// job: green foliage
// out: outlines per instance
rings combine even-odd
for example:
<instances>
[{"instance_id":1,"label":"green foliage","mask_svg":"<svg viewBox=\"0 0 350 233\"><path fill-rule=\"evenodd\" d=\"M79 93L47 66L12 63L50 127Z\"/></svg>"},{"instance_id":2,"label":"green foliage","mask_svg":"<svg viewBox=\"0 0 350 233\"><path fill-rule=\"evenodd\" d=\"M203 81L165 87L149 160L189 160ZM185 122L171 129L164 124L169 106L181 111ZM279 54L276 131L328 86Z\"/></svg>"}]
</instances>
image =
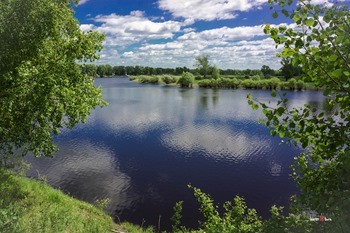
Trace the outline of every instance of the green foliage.
<instances>
[{"instance_id":1,"label":"green foliage","mask_svg":"<svg viewBox=\"0 0 350 233\"><path fill-rule=\"evenodd\" d=\"M164 76L163 75L162 80L165 84L170 84L175 83L177 82L177 78L172 76L166 75L168 76Z\"/></svg>"},{"instance_id":2,"label":"green foliage","mask_svg":"<svg viewBox=\"0 0 350 233\"><path fill-rule=\"evenodd\" d=\"M204 193L199 189L189 185L189 188L193 189L194 195L200 206L199 210L203 216L203 221L200 222L200 228L197 230L190 230L180 226L181 212L183 203L179 202L175 205L174 210L175 213L172 219L174 223L173 232L212 232L229 233L234 232L269 233L287 233L312 232L319 227L311 223L309 217L304 213L295 214L291 213L287 215L282 214L283 207L273 206L270 211L271 217L264 221L257 213L255 209L248 208L248 207L245 201L242 197L236 196L232 201L228 201L223 204L222 208L214 204L214 200L209 195ZM219 210L223 210L221 214Z\"/></svg>"},{"instance_id":3,"label":"green foliage","mask_svg":"<svg viewBox=\"0 0 350 233\"><path fill-rule=\"evenodd\" d=\"M304 87L305 89L305 85L303 81L302 80L298 80L296 83L297 88L299 91L303 89Z\"/></svg>"},{"instance_id":4,"label":"green foliage","mask_svg":"<svg viewBox=\"0 0 350 233\"><path fill-rule=\"evenodd\" d=\"M171 219L171 220L173 223L172 228L172 232L179 232L181 227L180 227L182 215L181 215L182 213L183 201L180 201L176 203L174 207L174 214Z\"/></svg>"},{"instance_id":5,"label":"green foliage","mask_svg":"<svg viewBox=\"0 0 350 233\"><path fill-rule=\"evenodd\" d=\"M275 77L268 79L267 82L267 88L271 90L274 89L274 90L277 89L278 86L280 82L280 79L279 79Z\"/></svg>"},{"instance_id":6,"label":"green foliage","mask_svg":"<svg viewBox=\"0 0 350 233\"><path fill-rule=\"evenodd\" d=\"M250 89L254 88L255 84L255 82L251 79L247 79L243 80L241 84L244 88L249 89Z\"/></svg>"},{"instance_id":7,"label":"green foliage","mask_svg":"<svg viewBox=\"0 0 350 233\"><path fill-rule=\"evenodd\" d=\"M182 87L192 87L192 86L194 82L194 78L193 74L192 74L189 72L184 72L177 82Z\"/></svg>"},{"instance_id":8,"label":"green foliage","mask_svg":"<svg viewBox=\"0 0 350 233\"><path fill-rule=\"evenodd\" d=\"M215 65L212 70L212 77L211 78L216 80L220 78L220 71Z\"/></svg>"},{"instance_id":9,"label":"green foliage","mask_svg":"<svg viewBox=\"0 0 350 233\"><path fill-rule=\"evenodd\" d=\"M209 64L209 55L204 55L202 56L198 56L195 58L196 62L195 65L199 71L199 73L204 77L202 78L206 79L208 74L210 73L211 67Z\"/></svg>"},{"instance_id":10,"label":"green foliage","mask_svg":"<svg viewBox=\"0 0 350 233\"><path fill-rule=\"evenodd\" d=\"M101 90L94 87L94 81L92 77L82 74L82 68L76 62L92 61L98 58L97 51L101 50L104 36L96 32L81 32L78 22L74 17L71 3L75 1L27 0L5 0L0 3L0 97L0 154L7 156L19 151L24 155L30 152L37 156L45 155L52 156L56 148L52 141L53 134L58 134L63 127L71 128L80 121L85 122L92 108L106 103L102 100Z\"/></svg>"},{"instance_id":11,"label":"green foliage","mask_svg":"<svg viewBox=\"0 0 350 233\"><path fill-rule=\"evenodd\" d=\"M291 59L287 58L282 58L281 63L282 66L280 70L281 71L281 75L283 75L286 80L288 80L296 76L300 76L301 74L301 67L299 66L293 65Z\"/></svg>"},{"instance_id":12,"label":"green foliage","mask_svg":"<svg viewBox=\"0 0 350 233\"><path fill-rule=\"evenodd\" d=\"M285 232L283 233L302 232L306 233L309 232L313 232L313 227L310 220L310 217L303 213L301 214L294 214L292 213L286 216L282 215L283 207L273 206L272 206L270 210L271 216L269 219L264 222L264 232L272 233L276 233Z\"/></svg>"},{"instance_id":13,"label":"green foliage","mask_svg":"<svg viewBox=\"0 0 350 233\"><path fill-rule=\"evenodd\" d=\"M190 186L188 187L193 188L194 194L197 200L200 204L200 212L203 214L204 220L201 224L201 229L205 232L251 232L253 233L262 232L262 222L261 217L259 217L254 209L247 208L246 204L243 198L239 197L235 197L233 203L229 201L224 204L223 207L225 211L224 215L220 216L217 205L215 207L213 201L210 196L204 193L200 189Z\"/></svg>"},{"instance_id":14,"label":"green foliage","mask_svg":"<svg viewBox=\"0 0 350 233\"><path fill-rule=\"evenodd\" d=\"M295 89L297 82L295 78L292 78L288 80L287 84L290 89L293 90Z\"/></svg>"},{"instance_id":15,"label":"green foliage","mask_svg":"<svg viewBox=\"0 0 350 233\"><path fill-rule=\"evenodd\" d=\"M304 148L305 152L296 157L292 174L301 192L297 199L301 208L310 208L333 219L331 224L335 233L336 226L341 226L343 232L348 232L350 228L348 221L344 221L341 216L350 216L350 200L344 196L349 195L350 185L350 153L349 149L350 135L350 68L349 59L350 37L350 13L346 6L335 4L328 8L324 5L312 5L309 1L301 0L294 11L286 6L286 0L270 0L276 10L281 7L284 15L293 20L296 26L292 28L277 28L267 25L264 30L274 40L276 44L284 47L280 56L291 61L294 66L301 66L303 73L301 77L305 80L311 80L317 88L322 88L327 104L333 110L330 115L328 110L316 109L308 105L301 108L286 108L288 100L280 93L276 108L269 106L265 103L259 103L266 117L265 123L270 129L271 134L287 138L287 142ZM250 95L248 102L256 109L256 104ZM296 84L299 89L302 83L298 81Z\"/></svg>"},{"instance_id":16,"label":"green foliage","mask_svg":"<svg viewBox=\"0 0 350 233\"><path fill-rule=\"evenodd\" d=\"M261 69L261 71L265 78L268 78L274 75L275 73L275 71L268 66L264 65L263 65Z\"/></svg>"},{"instance_id":17,"label":"green foliage","mask_svg":"<svg viewBox=\"0 0 350 233\"><path fill-rule=\"evenodd\" d=\"M220 78L216 80L214 79L205 79L198 82L199 87L210 88L221 88L234 89L238 87L240 83L240 81L235 78L231 79L227 78Z\"/></svg>"},{"instance_id":18,"label":"green foliage","mask_svg":"<svg viewBox=\"0 0 350 233\"><path fill-rule=\"evenodd\" d=\"M155 227L151 227L143 228L139 226L126 222L122 222L117 228L117 231L112 231L114 232L118 232L123 233L121 232L130 233L152 233L156 232L154 228Z\"/></svg>"},{"instance_id":19,"label":"green foliage","mask_svg":"<svg viewBox=\"0 0 350 233\"><path fill-rule=\"evenodd\" d=\"M150 76L142 75L138 78L139 80L139 82L143 83L158 84L159 82L159 77L155 76Z\"/></svg>"},{"instance_id":20,"label":"green foliage","mask_svg":"<svg viewBox=\"0 0 350 233\"><path fill-rule=\"evenodd\" d=\"M48 186L30 179L18 176L6 170L0 169L0 194L1 198L0 203L0 232L11 232L15 233L28 232L110 232L116 227L111 218L102 211L89 204L81 202L63 194L61 191L55 190Z\"/></svg>"}]
</instances>

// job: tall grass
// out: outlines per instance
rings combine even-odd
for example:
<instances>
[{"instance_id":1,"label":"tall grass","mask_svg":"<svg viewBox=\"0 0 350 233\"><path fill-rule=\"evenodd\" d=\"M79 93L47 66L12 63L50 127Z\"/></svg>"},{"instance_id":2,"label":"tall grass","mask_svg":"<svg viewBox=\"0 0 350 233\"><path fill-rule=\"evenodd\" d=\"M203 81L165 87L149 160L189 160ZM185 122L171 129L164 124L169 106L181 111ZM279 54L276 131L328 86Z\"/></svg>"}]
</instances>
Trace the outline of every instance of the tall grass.
<instances>
[{"instance_id":1,"label":"tall grass","mask_svg":"<svg viewBox=\"0 0 350 233\"><path fill-rule=\"evenodd\" d=\"M126 223L119 225L115 224L109 215L104 213L102 209L96 207L90 204L79 201L62 193L61 191L54 189L47 185L28 178L22 177L11 172L0 168L0 232L19 233L30 233L43 232L47 233L66 232L119 232L120 229L128 229L123 232L144 232L141 228ZM128 230L133 229L134 231Z\"/></svg>"}]
</instances>

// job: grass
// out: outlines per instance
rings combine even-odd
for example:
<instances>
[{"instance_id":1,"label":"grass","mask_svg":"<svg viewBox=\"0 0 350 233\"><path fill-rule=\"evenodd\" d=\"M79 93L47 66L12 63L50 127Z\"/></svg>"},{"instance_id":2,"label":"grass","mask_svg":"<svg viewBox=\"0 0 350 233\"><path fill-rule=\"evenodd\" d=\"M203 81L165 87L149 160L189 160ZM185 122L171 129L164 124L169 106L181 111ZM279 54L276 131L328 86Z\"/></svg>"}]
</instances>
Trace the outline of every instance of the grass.
<instances>
[{"instance_id":1,"label":"grass","mask_svg":"<svg viewBox=\"0 0 350 233\"><path fill-rule=\"evenodd\" d=\"M66 232L133 232L152 232L151 228L145 230L137 226L127 223L117 224L113 222L112 218L102 211L103 210L92 205L75 199L43 183L15 174L8 170L0 169L0 232L22 233L41 232L49 233Z\"/></svg>"}]
</instances>

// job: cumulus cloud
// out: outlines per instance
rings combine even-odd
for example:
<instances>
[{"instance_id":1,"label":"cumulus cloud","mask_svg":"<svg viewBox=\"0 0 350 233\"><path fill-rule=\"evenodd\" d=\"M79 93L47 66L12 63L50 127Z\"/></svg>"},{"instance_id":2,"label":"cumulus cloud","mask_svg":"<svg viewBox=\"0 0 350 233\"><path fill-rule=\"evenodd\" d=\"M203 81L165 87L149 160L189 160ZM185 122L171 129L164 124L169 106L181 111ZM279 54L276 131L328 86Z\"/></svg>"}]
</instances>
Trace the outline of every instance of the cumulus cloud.
<instances>
[{"instance_id":1,"label":"cumulus cloud","mask_svg":"<svg viewBox=\"0 0 350 233\"><path fill-rule=\"evenodd\" d=\"M151 63L161 62L165 66L186 66L191 67L194 63L194 57L203 54L210 54L210 60L221 68L232 68L239 69L243 68L259 69L265 64L277 69L280 65L275 55L277 51L272 40L266 37L263 32L261 25L246 27L235 27L231 28L225 27L197 32L192 32L186 33L180 36L173 41L160 44L145 44L138 48L134 55L134 59L146 60Z\"/></svg>"},{"instance_id":2,"label":"cumulus cloud","mask_svg":"<svg viewBox=\"0 0 350 233\"><path fill-rule=\"evenodd\" d=\"M232 19L236 17L238 11L248 11L259 7L268 1L266 0L159 0L158 5L160 9L170 12L174 17L181 17L186 19L201 20L209 21L213 20L217 20Z\"/></svg>"},{"instance_id":3,"label":"cumulus cloud","mask_svg":"<svg viewBox=\"0 0 350 233\"><path fill-rule=\"evenodd\" d=\"M91 24L85 24L81 25L81 29L86 31L89 30L96 30L101 32L107 35L106 41L105 45L110 46L125 46L151 39L165 39L172 38L176 32L179 32L183 23L178 21L167 21L159 22L153 21L146 17L144 12L140 11L133 11L128 15L119 15L115 14L105 15L99 15L92 19L96 23L101 25L95 26Z\"/></svg>"},{"instance_id":4,"label":"cumulus cloud","mask_svg":"<svg viewBox=\"0 0 350 233\"><path fill-rule=\"evenodd\" d=\"M80 0L78 5L80 5L84 4L90 0Z\"/></svg>"},{"instance_id":5,"label":"cumulus cloud","mask_svg":"<svg viewBox=\"0 0 350 233\"><path fill-rule=\"evenodd\" d=\"M273 68L278 69L280 65L275 55L277 51L272 40L268 39L263 32L263 25L228 27L228 26L201 31L194 27L189 27L189 24L195 22L191 19L179 20L171 20L165 21L162 19L149 17L142 11L134 11L127 15L119 15L115 14L105 15L99 15L93 18L94 24L85 24L81 25L81 29L85 31L94 30L100 31L106 35L106 39L99 63L108 63L112 65L137 65L157 67L174 67L181 66L193 67L195 57L204 54L208 54L212 57L209 59L219 67L224 69L227 68L240 69L245 68L256 69L260 69L262 65L268 65ZM291 25L281 24L271 26L293 26Z\"/></svg>"}]
</instances>

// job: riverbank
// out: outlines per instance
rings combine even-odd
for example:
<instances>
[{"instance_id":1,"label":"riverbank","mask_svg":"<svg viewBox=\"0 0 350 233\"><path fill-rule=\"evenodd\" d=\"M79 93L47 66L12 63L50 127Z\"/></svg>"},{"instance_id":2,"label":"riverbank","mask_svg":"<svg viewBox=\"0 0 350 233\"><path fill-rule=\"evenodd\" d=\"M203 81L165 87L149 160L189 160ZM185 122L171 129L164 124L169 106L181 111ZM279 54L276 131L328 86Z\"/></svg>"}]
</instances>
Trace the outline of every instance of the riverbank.
<instances>
[{"instance_id":1,"label":"riverbank","mask_svg":"<svg viewBox=\"0 0 350 233\"><path fill-rule=\"evenodd\" d=\"M111 232L153 232L151 228L144 230L137 226L127 223L117 224L113 222L112 218L102 211L102 207L100 208L73 198L65 194L59 190L55 189L44 183L18 175L8 170L0 169L0 232L25 232L29 233L34 232Z\"/></svg>"},{"instance_id":2,"label":"riverbank","mask_svg":"<svg viewBox=\"0 0 350 233\"><path fill-rule=\"evenodd\" d=\"M192 86L198 88L227 89L261 89L259 90L265 89L270 90L274 89L283 90L320 90L312 83L307 83L297 78L292 78L287 81L282 80L276 77L272 77L267 79L262 79L254 77L255 76L246 78L239 76L223 76L217 79L194 79ZM178 81L181 76L171 75L142 75L138 76L129 76L129 80L135 82L153 84L162 84L171 86L175 86L179 85Z\"/></svg>"}]
</instances>

